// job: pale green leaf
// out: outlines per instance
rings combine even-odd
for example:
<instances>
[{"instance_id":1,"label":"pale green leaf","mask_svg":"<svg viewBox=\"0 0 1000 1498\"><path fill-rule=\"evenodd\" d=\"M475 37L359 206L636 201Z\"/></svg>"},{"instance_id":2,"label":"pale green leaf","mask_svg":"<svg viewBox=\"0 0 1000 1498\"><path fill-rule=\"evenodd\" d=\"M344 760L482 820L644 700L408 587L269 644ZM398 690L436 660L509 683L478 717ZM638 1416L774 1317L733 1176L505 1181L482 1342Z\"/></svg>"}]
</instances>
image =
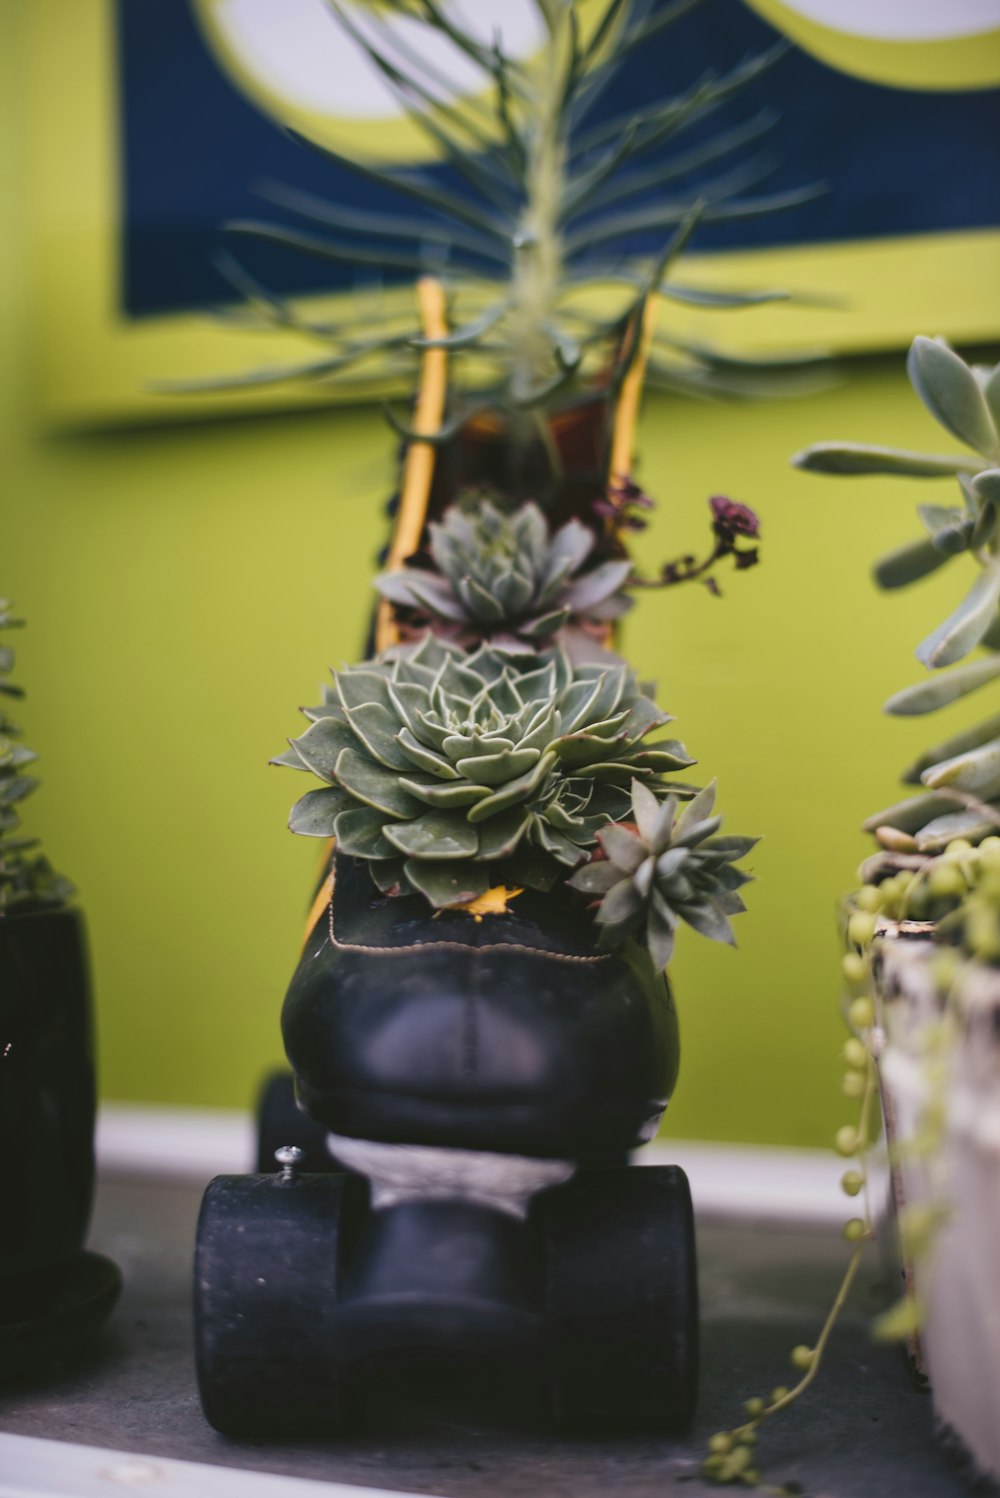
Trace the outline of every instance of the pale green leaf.
<instances>
[{"instance_id":1,"label":"pale green leaf","mask_svg":"<svg viewBox=\"0 0 1000 1498\"><path fill-rule=\"evenodd\" d=\"M462 812L432 810L415 819L385 826L385 836L392 845L411 859L428 859L441 861L474 858L478 852L479 840L477 831Z\"/></svg>"},{"instance_id":2,"label":"pale green leaf","mask_svg":"<svg viewBox=\"0 0 1000 1498\"><path fill-rule=\"evenodd\" d=\"M971 662L899 691L887 700L883 709L888 714L898 716L916 716L935 711L971 693L1000 676L1000 655Z\"/></svg>"},{"instance_id":3,"label":"pale green leaf","mask_svg":"<svg viewBox=\"0 0 1000 1498\"><path fill-rule=\"evenodd\" d=\"M921 775L925 770L954 757L976 748L1000 736L1000 715L996 715L925 750L902 776L903 783L914 784L920 783Z\"/></svg>"},{"instance_id":4,"label":"pale green leaf","mask_svg":"<svg viewBox=\"0 0 1000 1498\"><path fill-rule=\"evenodd\" d=\"M996 617L998 600L1000 600L1000 563L995 562L982 572L956 610L918 648L916 653L919 660L928 667L934 669L955 664L980 642L984 634Z\"/></svg>"},{"instance_id":5,"label":"pale green leaf","mask_svg":"<svg viewBox=\"0 0 1000 1498\"><path fill-rule=\"evenodd\" d=\"M641 839L624 826L612 823L603 828L599 834L600 841L608 857L620 868L632 874L646 858L646 849Z\"/></svg>"},{"instance_id":6,"label":"pale green leaf","mask_svg":"<svg viewBox=\"0 0 1000 1498\"><path fill-rule=\"evenodd\" d=\"M826 474L857 476L878 474L930 478L952 476L962 472L975 472L980 465L963 456L925 454L875 445L849 442L825 442L814 444L794 455L790 461L794 467L807 471Z\"/></svg>"},{"instance_id":7,"label":"pale green leaf","mask_svg":"<svg viewBox=\"0 0 1000 1498\"><path fill-rule=\"evenodd\" d=\"M422 806L401 784L397 773L376 764L352 748L344 748L338 757L335 769L336 780L356 799L392 817L411 817L419 814Z\"/></svg>"},{"instance_id":8,"label":"pale green leaf","mask_svg":"<svg viewBox=\"0 0 1000 1498\"><path fill-rule=\"evenodd\" d=\"M338 788L325 787L307 792L293 807L289 819L289 826L292 831L302 835L327 838L335 836L335 819L349 803L349 798Z\"/></svg>"},{"instance_id":9,"label":"pale green leaf","mask_svg":"<svg viewBox=\"0 0 1000 1498\"><path fill-rule=\"evenodd\" d=\"M933 818L949 813L954 808L955 802L947 797L928 793L907 798L868 817L862 825L864 831L874 832L881 826L891 827L900 831L913 834L922 828Z\"/></svg>"},{"instance_id":10,"label":"pale green leaf","mask_svg":"<svg viewBox=\"0 0 1000 1498\"><path fill-rule=\"evenodd\" d=\"M978 841L986 835L1000 833L996 823L984 817L977 811L964 809L946 813L925 824L916 834L917 847L920 852L935 853L943 850L952 840L965 837L971 841Z\"/></svg>"},{"instance_id":11,"label":"pale green leaf","mask_svg":"<svg viewBox=\"0 0 1000 1498\"><path fill-rule=\"evenodd\" d=\"M580 868L567 882L569 886L584 894L599 895L606 894L621 878L620 871L608 859L599 859Z\"/></svg>"},{"instance_id":12,"label":"pale green leaf","mask_svg":"<svg viewBox=\"0 0 1000 1498\"><path fill-rule=\"evenodd\" d=\"M932 789L952 788L988 797L995 786L1000 790L1000 737L930 767L921 774L921 782Z\"/></svg>"},{"instance_id":13,"label":"pale green leaf","mask_svg":"<svg viewBox=\"0 0 1000 1498\"><path fill-rule=\"evenodd\" d=\"M334 718L321 718L311 724L304 734L292 742L292 746L302 763L321 779L332 782L336 779L336 765L340 754L345 748L356 747L356 741L353 734L345 724Z\"/></svg>"},{"instance_id":14,"label":"pale green leaf","mask_svg":"<svg viewBox=\"0 0 1000 1498\"><path fill-rule=\"evenodd\" d=\"M408 859L404 866L406 877L416 890L420 891L435 908L444 908L464 904L486 892L489 885L488 867L470 860L436 862L423 859Z\"/></svg>"},{"instance_id":15,"label":"pale green leaf","mask_svg":"<svg viewBox=\"0 0 1000 1498\"><path fill-rule=\"evenodd\" d=\"M982 471L971 479L971 486L977 496L981 501L990 503L1000 509L1000 468L993 468Z\"/></svg>"},{"instance_id":16,"label":"pale green leaf","mask_svg":"<svg viewBox=\"0 0 1000 1498\"><path fill-rule=\"evenodd\" d=\"M922 538L901 546L880 558L873 566L873 576L877 584L884 589L889 590L905 586L934 572L948 561L949 557L928 539Z\"/></svg>"},{"instance_id":17,"label":"pale green leaf","mask_svg":"<svg viewBox=\"0 0 1000 1498\"><path fill-rule=\"evenodd\" d=\"M457 761L457 769L467 779L477 784L499 787L505 785L528 772L538 761L540 752L536 749L501 750L494 754L483 754L468 756Z\"/></svg>"},{"instance_id":18,"label":"pale green leaf","mask_svg":"<svg viewBox=\"0 0 1000 1498\"><path fill-rule=\"evenodd\" d=\"M381 860L395 858L397 851L384 835L385 817L383 813L368 807L343 810L337 815L334 833L339 851L352 856Z\"/></svg>"},{"instance_id":19,"label":"pale green leaf","mask_svg":"<svg viewBox=\"0 0 1000 1498\"><path fill-rule=\"evenodd\" d=\"M941 340L918 336L912 344L907 363L910 380L927 409L954 436L982 454L996 454L1000 440L984 395L969 366Z\"/></svg>"}]
</instances>

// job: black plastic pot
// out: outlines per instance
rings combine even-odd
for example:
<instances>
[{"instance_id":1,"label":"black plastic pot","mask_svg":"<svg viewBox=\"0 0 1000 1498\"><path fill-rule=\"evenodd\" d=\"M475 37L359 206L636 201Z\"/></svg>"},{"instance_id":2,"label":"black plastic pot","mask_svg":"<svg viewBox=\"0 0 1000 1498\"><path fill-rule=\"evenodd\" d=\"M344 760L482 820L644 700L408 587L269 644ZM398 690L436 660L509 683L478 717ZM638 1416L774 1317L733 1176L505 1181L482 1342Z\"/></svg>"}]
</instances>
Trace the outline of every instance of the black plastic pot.
<instances>
[{"instance_id":1,"label":"black plastic pot","mask_svg":"<svg viewBox=\"0 0 1000 1498\"><path fill-rule=\"evenodd\" d=\"M84 921L73 908L19 913L0 918L0 1138L3 1144L3 1210L0 1214L0 1380L49 1377L88 1344L113 1309L121 1289L121 1273L109 1259L84 1249L94 1190L95 1077L92 1022Z\"/></svg>"},{"instance_id":2,"label":"black plastic pot","mask_svg":"<svg viewBox=\"0 0 1000 1498\"><path fill-rule=\"evenodd\" d=\"M8 915L0 919L0 1131L4 1160L4 1210L0 1217L0 1281L67 1262L84 1247L94 1188L95 1079L90 997L83 917L77 910L61 909Z\"/></svg>"}]
</instances>

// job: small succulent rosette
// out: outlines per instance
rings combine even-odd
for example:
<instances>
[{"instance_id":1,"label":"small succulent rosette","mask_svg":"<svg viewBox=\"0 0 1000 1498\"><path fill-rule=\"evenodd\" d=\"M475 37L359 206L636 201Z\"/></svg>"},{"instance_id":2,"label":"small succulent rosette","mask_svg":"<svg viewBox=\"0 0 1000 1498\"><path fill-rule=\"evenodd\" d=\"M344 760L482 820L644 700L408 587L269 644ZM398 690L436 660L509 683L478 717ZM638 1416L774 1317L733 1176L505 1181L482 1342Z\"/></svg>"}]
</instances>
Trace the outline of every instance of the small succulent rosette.
<instances>
[{"instance_id":1,"label":"small succulent rosette","mask_svg":"<svg viewBox=\"0 0 1000 1498\"><path fill-rule=\"evenodd\" d=\"M592 625L617 618L632 605L624 590L632 567L628 559L592 560L597 537L594 531L574 518L553 532L538 506L529 501L508 514L487 498L469 497L474 507L451 506L440 523L430 523L429 557L434 569L414 565L380 574L374 585L399 609L411 610L415 624L431 627L435 633L467 645L487 639L494 649L519 650L541 648L569 623Z\"/></svg>"},{"instance_id":2,"label":"small succulent rosette","mask_svg":"<svg viewBox=\"0 0 1000 1498\"><path fill-rule=\"evenodd\" d=\"M595 913L605 946L614 947L633 934L642 936L657 969L665 969L672 956L677 928L682 920L708 938L735 945L730 917L746 909L738 890L753 878L735 865L753 849L759 838L718 835L722 818L714 813L716 782L711 782L682 808L673 794L660 801L643 782L634 779L631 786L632 825L611 824L597 833L601 853L569 879L570 886L586 895L602 897Z\"/></svg>"}]
</instances>

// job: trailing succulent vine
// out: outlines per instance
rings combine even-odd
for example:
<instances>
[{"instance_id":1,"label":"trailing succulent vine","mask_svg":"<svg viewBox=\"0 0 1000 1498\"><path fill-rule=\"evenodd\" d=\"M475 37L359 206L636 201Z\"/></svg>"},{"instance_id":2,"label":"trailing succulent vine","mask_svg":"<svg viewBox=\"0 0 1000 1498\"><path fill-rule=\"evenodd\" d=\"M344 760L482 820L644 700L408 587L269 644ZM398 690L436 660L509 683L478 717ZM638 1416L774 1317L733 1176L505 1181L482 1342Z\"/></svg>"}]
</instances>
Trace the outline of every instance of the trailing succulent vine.
<instances>
[{"instance_id":1,"label":"trailing succulent vine","mask_svg":"<svg viewBox=\"0 0 1000 1498\"><path fill-rule=\"evenodd\" d=\"M750 154L777 123L775 114L765 111L665 158L655 156L768 72L789 49L784 41L726 71L711 70L680 94L596 124L591 113L616 71L696 7L700 0L678 0L657 9L647 0L614 0L585 13L577 0L536 0L542 41L534 56L523 61L505 51L501 37L482 39L456 26L436 0L417 0L407 14L480 74L480 84L459 107L435 69L408 50L375 7L364 14L330 0L331 21L354 38L437 157L432 170L384 166L295 136L302 145L398 199L419 205L419 216L358 209L273 183L262 195L296 222L245 219L225 226L232 236L287 247L328 263L375 266L380 276L432 275L448 283L453 331L431 342L404 315L371 307L336 322L312 317L266 287L229 253L218 266L245 306L222 316L234 327L298 333L322 351L294 365L166 387L181 390L229 389L297 379L371 381L384 387L387 376L412 376L414 355L430 346L444 347L471 371L464 390L454 387L444 440L479 410L501 410L519 430L531 430L537 413L568 397L580 380L607 374L607 347L616 344L651 292L686 307L726 310L789 300L780 290L718 292L679 281L671 269L700 223L734 221L793 207L816 195L817 187L760 193L754 190L776 167L770 155ZM671 390L741 397L779 388L791 368L801 389L802 367L816 358L738 359L664 329L655 334L648 380ZM599 284L604 294L599 309L587 293Z\"/></svg>"},{"instance_id":2,"label":"trailing succulent vine","mask_svg":"<svg viewBox=\"0 0 1000 1498\"><path fill-rule=\"evenodd\" d=\"M20 835L20 803L37 788L38 780L24 770L37 759L37 754L20 742L22 730L13 721L0 703L0 914L61 905L73 894L73 885L53 869L39 849L39 839ZM4 644L0 648L0 698L15 699L24 696L23 690L8 679L15 660L13 648ZM12 616L10 602L0 599L0 631L21 627L24 621Z\"/></svg>"},{"instance_id":3,"label":"trailing succulent vine","mask_svg":"<svg viewBox=\"0 0 1000 1498\"><path fill-rule=\"evenodd\" d=\"M843 1222L842 1237L852 1247L839 1285L814 1341L791 1347L788 1359L797 1376L791 1384L779 1384L765 1396L753 1396L745 1401L743 1422L712 1435L701 1473L714 1484L758 1488L776 1495L795 1495L803 1491L794 1481L775 1487L762 1481L758 1439L772 1418L790 1408L818 1378L831 1334L847 1302L869 1244L875 1240L875 1213L871 1184L875 1147L879 1129L877 1057L884 1042L870 993L871 975L870 947L876 928L876 913L886 903L870 885L845 907L842 1017L848 1033L841 1050L843 1097L856 1105L856 1116L836 1130L832 1145L847 1166L840 1180L841 1191L858 1209ZM901 1212L899 1226L903 1254L910 1260L928 1255L941 1211L918 1204ZM911 1337L918 1328L920 1307L911 1295L905 1295L875 1319L871 1332L876 1340L889 1342ZM921 1120L920 1135L911 1148L926 1158L934 1152L940 1130L932 1105ZM1000 859L996 859L997 876L1000 883Z\"/></svg>"}]
</instances>

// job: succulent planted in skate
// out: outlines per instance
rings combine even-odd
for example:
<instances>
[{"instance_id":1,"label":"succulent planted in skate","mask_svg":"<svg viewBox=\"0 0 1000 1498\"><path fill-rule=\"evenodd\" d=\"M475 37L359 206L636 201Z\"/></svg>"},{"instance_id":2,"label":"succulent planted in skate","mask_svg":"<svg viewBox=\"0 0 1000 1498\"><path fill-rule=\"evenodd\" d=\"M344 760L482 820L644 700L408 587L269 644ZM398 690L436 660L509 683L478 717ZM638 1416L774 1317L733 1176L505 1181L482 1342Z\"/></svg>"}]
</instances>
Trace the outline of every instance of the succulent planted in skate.
<instances>
[{"instance_id":1,"label":"succulent planted in skate","mask_svg":"<svg viewBox=\"0 0 1000 1498\"><path fill-rule=\"evenodd\" d=\"M20 819L18 808L21 802L37 788L37 780L23 771L38 758L35 753L19 742L21 730L0 707L0 915L12 908L61 905L73 894L73 885L53 869L44 855L38 852L39 839L19 835ZM6 698L22 697L24 691L7 679L14 664L14 650L7 645L0 648L0 695ZM18 627L24 622L12 616L10 602L0 599L0 631Z\"/></svg>"},{"instance_id":2,"label":"succulent planted in skate","mask_svg":"<svg viewBox=\"0 0 1000 1498\"><path fill-rule=\"evenodd\" d=\"M335 836L340 851L369 860L374 880L387 892L421 891L437 907L464 904L499 881L544 889L585 860L603 826L628 815L630 783L641 779L655 799L672 789L660 777L693 764L682 744L670 738L647 743L649 733L671 721L641 691L627 665L573 664L560 648L517 658L484 646L471 655L428 634L416 647L400 647L367 664L336 672L324 706L308 710L311 726L277 762L316 773L328 787L307 793L292 810L291 829L315 836Z\"/></svg>"},{"instance_id":3,"label":"succulent planted in skate","mask_svg":"<svg viewBox=\"0 0 1000 1498\"><path fill-rule=\"evenodd\" d=\"M656 968L665 969L672 955L677 927L682 920L710 939L734 943L729 917L746 909L737 890L752 878L734 866L754 848L758 838L718 835L722 817L713 814L716 788L714 780L681 809L674 795L659 801L647 785L635 779L631 787L632 825L606 825L597 834L602 853L574 874L569 885L584 894L603 897L596 913L605 945L613 947L641 929Z\"/></svg>"},{"instance_id":4,"label":"succulent planted in skate","mask_svg":"<svg viewBox=\"0 0 1000 1498\"><path fill-rule=\"evenodd\" d=\"M487 638L495 646L538 646L571 620L607 621L626 611L631 603L622 591L632 569L629 560L606 560L583 570L595 547L596 533L574 518L552 533L540 509L529 501L508 514L486 499L471 495L469 507L454 505L439 523L430 523L430 554L437 571L413 566L381 574L374 583L383 596L435 623L437 631L467 642Z\"/></svg>"}]
</instances>

